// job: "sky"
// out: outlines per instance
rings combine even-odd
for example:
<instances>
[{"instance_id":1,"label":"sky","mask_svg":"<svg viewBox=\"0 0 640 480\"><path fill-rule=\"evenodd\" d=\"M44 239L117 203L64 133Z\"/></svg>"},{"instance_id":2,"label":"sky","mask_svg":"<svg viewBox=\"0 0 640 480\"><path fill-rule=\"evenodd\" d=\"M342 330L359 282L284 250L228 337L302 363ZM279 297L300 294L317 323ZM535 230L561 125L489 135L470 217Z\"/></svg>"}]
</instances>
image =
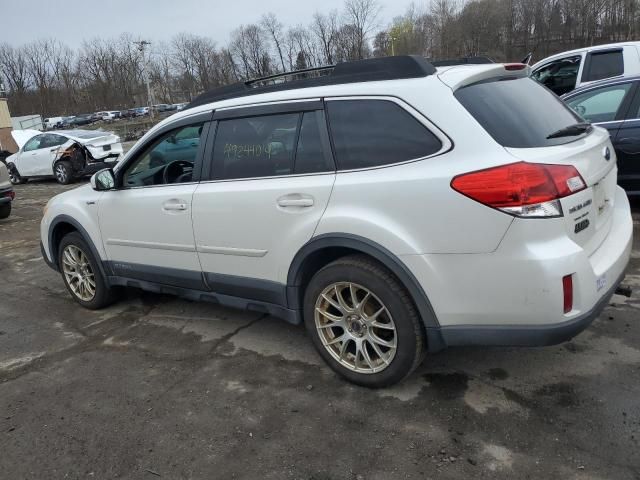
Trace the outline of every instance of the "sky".
<instances>
[{"instance_id":1,"label":"sky","mask_svg":"<svg viewBox=\"0 0 640 480\"><path fill-rule=\"evenodd\" d=\"M127 0L22 0L0 0L0 43L6 42L16 46L41 38L56 38L74 49L80 46L84 39L117 37L124 32L132 33L136 37L156 42L168 40L176 34L186 32L213 38L221 46L226 45L232 31L240 25L259 22L262 13L273 12L285 26L304 25L310 23L314 11L326 13L333 9L342 10L344 0L307 1L303 0ZM382 10L378 21L383 27L395 17L404 13L411 0L379 0Z\"/></svg>"}]
</instances>

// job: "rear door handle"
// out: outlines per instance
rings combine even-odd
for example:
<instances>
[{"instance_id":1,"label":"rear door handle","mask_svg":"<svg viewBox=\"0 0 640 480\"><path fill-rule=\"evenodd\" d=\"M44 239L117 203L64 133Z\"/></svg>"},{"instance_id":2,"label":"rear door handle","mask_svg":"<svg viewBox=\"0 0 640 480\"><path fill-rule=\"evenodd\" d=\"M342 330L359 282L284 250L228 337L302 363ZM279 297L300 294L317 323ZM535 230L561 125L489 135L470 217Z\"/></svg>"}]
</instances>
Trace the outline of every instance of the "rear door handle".
<instances>
[{"instance_id":1,"label":"rear door handle","mask_svg":"<svg viewBox=\"0 0 640 480\"><path fill-rule=\"evenodd\" d=\"M314 205L314 201L312 197L304 195L298 194L290 194L278 198L277 203L280 207L310 207Z\"/></svg>"},{"instance_id":2,"label":"rear door handle","mask_svg":"<svg viewBox=\"0 0 640 480\"><path fill-rule=\"evenodd\" d=\"M167 201L163 204L163 210L168 211L183 211L187 210L188 206L186 202L183 200L172 199Z\"/></svg>"}]
</instances>

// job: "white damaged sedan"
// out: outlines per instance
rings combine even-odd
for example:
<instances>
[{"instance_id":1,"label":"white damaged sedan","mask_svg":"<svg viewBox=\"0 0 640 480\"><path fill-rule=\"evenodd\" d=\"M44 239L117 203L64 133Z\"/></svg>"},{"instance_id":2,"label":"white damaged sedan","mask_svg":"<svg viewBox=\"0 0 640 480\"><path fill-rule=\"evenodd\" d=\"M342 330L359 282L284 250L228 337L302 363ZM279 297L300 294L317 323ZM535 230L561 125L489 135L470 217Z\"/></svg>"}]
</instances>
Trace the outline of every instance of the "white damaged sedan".
<instances>
[{"instance_id":1,"label":"white damaged sedan","mask_svg":"<svg viewBox=\"0 0 640 480\"><path fill-rule=\"evenodd\" d=\"M25 183L30 177L55 177L60 184L68 184L80 177L92 174L101 169L115 166L123 152L119 137L113 133L93 130L61 130L54 133L43 133L36 130L16 130L11 133L20 150L6 159L11 181L14 184Z\"/></svg>"}]
</instances>

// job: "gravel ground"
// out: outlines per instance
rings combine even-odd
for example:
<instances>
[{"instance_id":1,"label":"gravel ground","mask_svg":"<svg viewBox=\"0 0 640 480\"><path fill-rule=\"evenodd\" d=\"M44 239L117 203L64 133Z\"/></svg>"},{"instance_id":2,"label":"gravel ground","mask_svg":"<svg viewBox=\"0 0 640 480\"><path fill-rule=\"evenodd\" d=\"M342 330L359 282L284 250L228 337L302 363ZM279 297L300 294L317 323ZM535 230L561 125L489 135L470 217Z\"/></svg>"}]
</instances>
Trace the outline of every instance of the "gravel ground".
<instances>
[{"instance_id":1,"label":"gravel ground","mask_svg":"<svg viewBox=\"0 0 640 480\"><path fill-rule=\"evenodd\" d=\"M640 244L637 240L626 283L636 287L631 299L617 296L594 324L570 343L541 349L457 348L429 356L415 374L399 386L377 392L350 385L334 375L312 349L303 329L267 316L130 290L123 302L98 312L85 311L70 300L59 275L47 268L40 257L38 228L43 206L51 196L65 189L47 180L18 187L13 215L0 226L0 477L10 479L79 478L203 478L318 479L487 478L640 479ZM640 213L636 213L636 239L638 235Z\"/></svg>"}]
</instances>

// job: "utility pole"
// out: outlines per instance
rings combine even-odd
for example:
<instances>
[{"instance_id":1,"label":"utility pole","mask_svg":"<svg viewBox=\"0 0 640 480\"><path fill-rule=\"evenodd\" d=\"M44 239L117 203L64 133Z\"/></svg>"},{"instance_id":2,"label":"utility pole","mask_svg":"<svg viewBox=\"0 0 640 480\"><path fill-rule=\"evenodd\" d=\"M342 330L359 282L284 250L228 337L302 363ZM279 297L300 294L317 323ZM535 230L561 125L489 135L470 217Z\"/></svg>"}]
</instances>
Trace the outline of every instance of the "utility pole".
<instances>
[{"instance_id":1,"label":"utility pole","mask_svg":"<svg viewBox=\"0 0 640 480\"><path fill-rule=\"evenodd\" d=\"M391 44L392 56L395 56L395 52L394 43L396 39L396 37L392 35L391 38Z\"/></svg>"},{"instance_id":2,"label":"utility pole","mask_svg":"<svg viewBox=\"0 0 640 480\"><path fill-rule=\"evenodd\" d=\"M133 42L141 53L142 57L142 71L143 77L145 81L147 92L147 100L149 111L150 118L153 119L154 113L152 106L153 105L152 96L148 71L148 58L145 54L146 47L151 45L151 42L144 40Z\"/></svg>"}]
</instances>

